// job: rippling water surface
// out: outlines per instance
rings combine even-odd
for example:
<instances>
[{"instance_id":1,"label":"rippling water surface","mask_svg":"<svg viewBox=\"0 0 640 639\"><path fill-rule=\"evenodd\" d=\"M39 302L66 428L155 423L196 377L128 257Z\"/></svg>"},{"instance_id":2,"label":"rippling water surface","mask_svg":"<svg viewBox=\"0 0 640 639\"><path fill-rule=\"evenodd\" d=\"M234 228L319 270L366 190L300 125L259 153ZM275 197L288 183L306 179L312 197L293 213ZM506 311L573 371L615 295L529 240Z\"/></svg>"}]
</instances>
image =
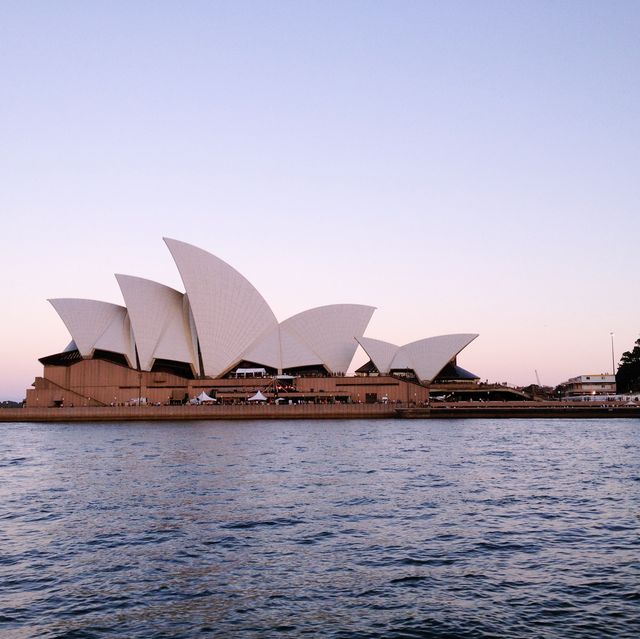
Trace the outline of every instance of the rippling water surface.
<instances>
[{"instance_id":1,"label":"rippling water surface","mask_svg":"<svg viewBox=\"0 0 640 639\"><path fill-rule=\"evenodd\" d=\"M218 637L634 637L640 637L640 420L600 420L320 421L87 424L80 425L0 424L0 636L6 639L29 637L103 638Z\"/></svg>"}]
</instances>

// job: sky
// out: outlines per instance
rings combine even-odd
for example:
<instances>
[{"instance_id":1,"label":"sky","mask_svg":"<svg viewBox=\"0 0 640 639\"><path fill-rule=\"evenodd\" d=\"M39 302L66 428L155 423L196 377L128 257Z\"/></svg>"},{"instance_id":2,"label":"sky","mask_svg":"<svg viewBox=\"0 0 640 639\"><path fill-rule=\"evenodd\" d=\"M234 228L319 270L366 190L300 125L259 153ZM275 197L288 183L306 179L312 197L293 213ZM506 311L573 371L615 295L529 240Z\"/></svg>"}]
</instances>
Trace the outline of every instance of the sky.
<instances>
[{"instance_id":1,"label":"sky","mask_svg":"<svg viewBox=\"0 0 640 639\"><path fill-rule=\"evenodd\" d=\"M612 341L615 361L640 337L639 251L640 214L640 3L616 1L268 2L49 2L4 0L0 5L0 217L2 221L0 345L0 399L21 399L42 368L37 358L61 351L71 338L47 299L58 297L88 298L123 304L114 273L146 277L185 291L162 237L193 243L230 263L255 285L281 320L308 308L331 303L362 303L378 307L365 335L401 344L434 335L461 332L480 333L457 362L488 381L555 385L575 375L612 371Z\"/></svg>"}]
</instances>

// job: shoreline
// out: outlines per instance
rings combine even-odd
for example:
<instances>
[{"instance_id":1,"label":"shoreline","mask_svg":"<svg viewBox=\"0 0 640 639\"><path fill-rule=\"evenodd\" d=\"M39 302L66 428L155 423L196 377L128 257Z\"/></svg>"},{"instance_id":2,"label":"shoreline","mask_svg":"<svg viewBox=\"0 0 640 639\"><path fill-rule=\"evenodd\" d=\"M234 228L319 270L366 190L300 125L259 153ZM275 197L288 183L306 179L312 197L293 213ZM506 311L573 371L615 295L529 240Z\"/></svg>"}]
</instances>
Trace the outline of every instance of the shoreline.
<instances>
[{"instance_id":1,"label":"shoreline","mask_svg":"<svg viewBox=\"0 0 640 639\"><path fill-rule=\"evenodd\" d=\"M426 419L521 418L640 418L640 405L628 405L609 403L535 402L492 402L480 403L459 402L417 407L400 406L396 404L321 404L268 405L126 406L27 408L6 408L0 410L0 422L89 422L154 421L320 419L372 419L379 418Z\"/></svg>"}]
</instances>

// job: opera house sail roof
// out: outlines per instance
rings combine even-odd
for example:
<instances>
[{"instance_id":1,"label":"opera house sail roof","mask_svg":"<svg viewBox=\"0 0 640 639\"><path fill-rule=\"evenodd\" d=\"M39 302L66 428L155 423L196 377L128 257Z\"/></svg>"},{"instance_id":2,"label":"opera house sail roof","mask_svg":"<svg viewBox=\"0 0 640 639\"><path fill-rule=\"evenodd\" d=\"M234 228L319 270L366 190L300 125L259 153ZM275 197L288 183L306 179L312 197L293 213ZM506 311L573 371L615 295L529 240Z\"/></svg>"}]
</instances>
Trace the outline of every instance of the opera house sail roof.
<instances>
[{"instance_id":1,"label":"opera house sail roof","mask_svg":"<svg viewBox=\"0 0 640 639\"><path fill-rule=\"evenodd\" d=\"M335 304L309 309L279 322L269 304L249 281L229 264L200 248L175 239L164 239L180 273L185 289L184 293L154 281L124 274L116 274L125 305L82 299L54 299L50 300L72 336L72 345L83 359L91 359L104 352L119 357L129 367L142 371L152 371L158 362L172 362L191 371L193 376L211 378L224 377L240 366L248 364L264 367L274 373L293 372L308 369L328 375L346 374L359 343L381 375L410 369L421 383L429 383L478 335L460 334L431 337L400 346L363 335L376 308L357 304Z\"/></svg>"},{"instance_id":2,"label":"opera house sail roof","mask_svg":"<svg viewBox=\"0 0 640 639\"><path fill-rule=\"evenodd\" d=\"M204 374L213 377L218 377L236 364L240 356L254 341L277 325L277 319L266 301L247 279L220 259L201 249L177 240L165 239L177 266L184 284L192 311L200 345Z\"/></svg>"},{"instance_id":3,"label":"opera house sail roof","mask_svg":"<svg viewBox=\"0 0 640 639\"><path fill-rule=\"evenodd\" d=\"M358 340L378 371L383 374L388 374L395 370L412 370L420 381L424 383L431 383L441 370L478 336L477 334L452 334L427 338L410 343L403 346L399 346L380 340L362 337Z\"/></svg>"}]
</instances>

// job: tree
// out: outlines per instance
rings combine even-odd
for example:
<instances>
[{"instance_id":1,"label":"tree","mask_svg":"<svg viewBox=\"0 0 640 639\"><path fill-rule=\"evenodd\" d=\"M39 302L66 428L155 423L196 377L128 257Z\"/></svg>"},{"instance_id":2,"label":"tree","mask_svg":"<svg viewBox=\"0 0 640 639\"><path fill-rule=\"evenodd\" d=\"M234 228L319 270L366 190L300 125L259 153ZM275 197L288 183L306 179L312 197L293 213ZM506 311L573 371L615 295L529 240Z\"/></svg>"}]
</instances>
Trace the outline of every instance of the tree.
<instances>
[{"instance_id":1,"label":"tree","mask_svg":"<svg viewBox=\"0 0 640 639\"><path fill-rule=\"evenodd\" d=\"M633 350L627 351L622 354L618 370L616 374L616 380L618 392L640 392L640 338L636 340Z\"/></svg>"}]
</instances>

